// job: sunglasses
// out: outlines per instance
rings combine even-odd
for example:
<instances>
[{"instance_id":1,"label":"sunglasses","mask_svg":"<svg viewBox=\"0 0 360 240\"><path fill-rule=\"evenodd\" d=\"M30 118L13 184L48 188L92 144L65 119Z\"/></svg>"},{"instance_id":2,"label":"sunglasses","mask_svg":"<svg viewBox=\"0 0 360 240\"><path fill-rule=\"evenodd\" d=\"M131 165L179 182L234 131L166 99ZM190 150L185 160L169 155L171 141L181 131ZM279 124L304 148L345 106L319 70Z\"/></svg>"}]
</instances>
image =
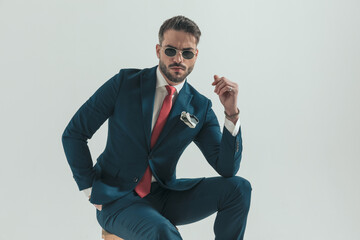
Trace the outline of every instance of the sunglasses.
<instances>
[{"instance_id":1,"label":"sunglasses","mask_svg":"<svg viewBox=\"0 0 360 240\"><path fill-rule=\"evenodd\" d=\"M172 57L173 57L177 55L177 52L180 52L183 58L186 59L192 59L195 55L195 53L189 50L179 50L175 48L170 47L166 47L168 48L165 48L164 52L167 56Z\"/></svg>"}]
</instances>

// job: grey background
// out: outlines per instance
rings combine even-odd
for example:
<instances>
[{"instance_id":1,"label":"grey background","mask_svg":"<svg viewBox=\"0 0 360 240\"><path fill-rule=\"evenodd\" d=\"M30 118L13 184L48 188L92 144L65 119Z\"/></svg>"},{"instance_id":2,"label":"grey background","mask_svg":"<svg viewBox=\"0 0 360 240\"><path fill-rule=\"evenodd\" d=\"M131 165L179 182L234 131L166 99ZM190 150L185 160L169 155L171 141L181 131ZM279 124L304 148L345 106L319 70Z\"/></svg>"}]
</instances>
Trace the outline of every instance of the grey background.
<instances>
[{"instance_id":1,"label":"grey background","mask_svg":"<svg viewBox=\"0 0 360 240\"><path fill-rule=\"evenodd\" d=\"M355 0L281 0L221 1L170 0L154 1L36 0L32 1L0 0L0 76L1 136L0 199L1 203L0 226L0 239L100 239L100 230L95 217L95 209L78 190L66 161L61 144L61 135L66 125L75 112L101 84L125 67L152 67L158 63L155 52L158 29L165 19L181 13L197 22L203 34L199 47L200 54L194 71L188 81L212 100L221 125L224 120L222 107L211 85L213 74L219 74L237 82L240 88L239 101L244 144L242 164L238 174L251 181L253 188L252 202L245 239L250 240L317 240L360 239L360 190L359 186L360 83L360 2ZM215 176L215 171L210 168L196 147L192 144L183 155L178 168L178 177ZM215 215L202 221L178 228L185 239L213 239L212 225ZM94 160L105 147L107 122L88 143Z\"/></svg>"}]
</instances>

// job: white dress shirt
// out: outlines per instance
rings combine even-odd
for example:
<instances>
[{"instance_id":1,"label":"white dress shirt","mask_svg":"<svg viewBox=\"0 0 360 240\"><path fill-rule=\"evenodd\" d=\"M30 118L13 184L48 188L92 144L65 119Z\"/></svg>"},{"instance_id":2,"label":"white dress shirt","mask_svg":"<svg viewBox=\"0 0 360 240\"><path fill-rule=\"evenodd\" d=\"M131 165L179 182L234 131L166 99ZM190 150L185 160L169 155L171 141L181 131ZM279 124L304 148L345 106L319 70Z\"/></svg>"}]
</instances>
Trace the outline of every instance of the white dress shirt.
<instances>
[{"instance_id":1,"label":"white dress shirt","mask_svg":"<svg viewBox=\"0 0 360 240\"><path fill-rule=\"evenodd\" d=\"M154 100L154 104L151 131L152 131L157 119L161 109L164 98L168 95L168 91L167 91L165 86L168 85L168 84L158 68L157 67L156 75L157 79L156 80L156 87ZM236 125L225 117L224 125L230 133L234 136L236 136L239 130L240 126L240 120L236 121ZM183 81L183 82L177 85L173 86L176 90L174 94L172 99L173 103L174 103L179 93L183 86L185 81ZM91 191L92 187L82 190L87 197L91 196ZM152 182L153 182L157 181L156 180L152 175Z\"/></svg>"}]
</instances>

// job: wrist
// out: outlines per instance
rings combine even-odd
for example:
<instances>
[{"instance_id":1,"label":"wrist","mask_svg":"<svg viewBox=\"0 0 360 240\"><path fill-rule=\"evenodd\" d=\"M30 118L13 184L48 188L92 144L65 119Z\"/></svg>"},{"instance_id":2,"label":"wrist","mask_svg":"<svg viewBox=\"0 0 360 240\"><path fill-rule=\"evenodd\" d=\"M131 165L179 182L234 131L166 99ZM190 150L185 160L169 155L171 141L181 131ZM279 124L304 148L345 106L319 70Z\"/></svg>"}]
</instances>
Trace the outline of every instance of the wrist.
<instances>
[{"instance_id":1,"label":"wrist","mask_svg":"<svg viewBox=\"0 0 360 240\"><path fill-rule=\"evenodd\" d=\"M240 111L237 107L236 110L230 111L225 110L224 113L227 119L232 120L237 120L239 116Z\"/></svg>"}]
</instances>

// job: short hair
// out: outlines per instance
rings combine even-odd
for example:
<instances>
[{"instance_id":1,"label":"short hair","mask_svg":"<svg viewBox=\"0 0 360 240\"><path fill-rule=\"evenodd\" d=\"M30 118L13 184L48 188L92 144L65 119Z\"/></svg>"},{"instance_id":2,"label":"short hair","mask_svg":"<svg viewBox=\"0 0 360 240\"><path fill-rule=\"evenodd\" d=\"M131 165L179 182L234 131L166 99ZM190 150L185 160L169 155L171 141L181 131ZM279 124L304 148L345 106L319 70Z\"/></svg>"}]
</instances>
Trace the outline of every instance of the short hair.
<instances>
[{"instance_id":1,"label":"short hair","mask_svg":"<svg viewBox=\"0 0 360 240\"><path fill-rule=\"evenodd\" d=\"M196 44L198 44L200 39L201 33L200 29L199 28L195 22L186 17L182 16L179 15L166 20L161 26L158 34L159 40L160 45L161 45L164 39L164 34L167 30L171 30L183 31L187 33L189 33L194 36L196 40Z\"/></svg>"}]
</instances>

